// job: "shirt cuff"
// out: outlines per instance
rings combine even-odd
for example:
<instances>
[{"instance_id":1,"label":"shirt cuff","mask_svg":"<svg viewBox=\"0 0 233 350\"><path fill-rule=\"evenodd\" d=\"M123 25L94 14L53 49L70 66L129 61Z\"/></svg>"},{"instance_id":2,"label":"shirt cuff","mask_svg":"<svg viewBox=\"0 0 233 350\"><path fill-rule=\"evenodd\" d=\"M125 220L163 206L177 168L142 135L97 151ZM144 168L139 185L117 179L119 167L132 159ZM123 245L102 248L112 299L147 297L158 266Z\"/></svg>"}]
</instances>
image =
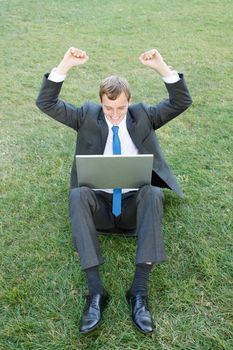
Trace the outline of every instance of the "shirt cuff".
<instances>
[{"instance_id":1,"label":"shirt cuff","mask_svg":"<svg viewBox=\"0 0 233 350\"><path fill-rule=\"evenodd\" d=\"M165 77L162 78L164 82L168 84L172 84L178 82L180 79L179 75L174 69L172 72L172 75Z\"/></svg>"},{"instance_id":2,"label":"shirt cuff","mask_svg":"<svg viewBox=\"0 0 233 350\"><path fill-rule=\"evenodd\" d=\"M54 67L48 77L48 80L58 83L63 82L65 80L66 76L67 75L63 75L56 72L56 66L55 69Z\"/></svg>"}]
</instances>

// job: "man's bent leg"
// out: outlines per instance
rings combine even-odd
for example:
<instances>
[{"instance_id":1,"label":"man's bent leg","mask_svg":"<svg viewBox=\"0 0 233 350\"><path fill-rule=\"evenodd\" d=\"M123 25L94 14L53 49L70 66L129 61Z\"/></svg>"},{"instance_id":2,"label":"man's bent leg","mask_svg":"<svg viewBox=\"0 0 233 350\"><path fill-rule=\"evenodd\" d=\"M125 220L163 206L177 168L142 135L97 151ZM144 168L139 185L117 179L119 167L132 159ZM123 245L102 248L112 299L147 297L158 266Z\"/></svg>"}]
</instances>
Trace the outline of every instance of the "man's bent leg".
<instances>
[{"instance_id":1,"label":"man's bent leg","mask_svg":"<svg viewBox=\"0 0 233 350\"><path fill-rule=\"evenodd\" d=\"M136 327L143 333L147 334L152 332L154 327L152 317L147 304L147 287L149 275L152 265L151 263L158 263L166 259L166 255L164 247L161 223L162 225L163 205L163 194L160 188L149 186L144 186L139 190L136 201L137 205L137 234L138 240L136 262L136 268L134 278L131 287L126 295L127 300L131 307L132 316L132 320Z\"/></svg>"},{"instance_id":2,"label":"man's bent leg","mask_svg":"<svg viewBox=\"0 0 233 350\"><path fill-rule=\"evenodd\" d=\"M101 258L98 239L93 217L99 206L99 204L95 194L92 190L87 187L73 188L70 193L69 203L74 245L79 253L82 268L83 268L86 274L88 285L89 293L80 323L80 333L88 333L96 328L102 320L102 314L107 303L109 297L103 286L99 273L98 265L100 265L103 261L102 256Z\"/></svg>"}]
</instances>

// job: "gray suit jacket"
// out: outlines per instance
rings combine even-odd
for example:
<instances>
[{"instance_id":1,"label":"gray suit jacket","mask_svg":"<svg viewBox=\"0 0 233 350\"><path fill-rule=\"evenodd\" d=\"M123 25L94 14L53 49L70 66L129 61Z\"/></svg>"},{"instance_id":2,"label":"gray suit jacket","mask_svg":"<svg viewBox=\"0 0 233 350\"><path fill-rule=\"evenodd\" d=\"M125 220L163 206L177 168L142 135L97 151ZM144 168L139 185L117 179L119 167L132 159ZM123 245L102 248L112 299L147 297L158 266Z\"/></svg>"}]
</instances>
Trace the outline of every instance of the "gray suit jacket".
<instances>
[{"instance_id":1,"label":"gray suit jacket","mask_svg":"<svg viewBox=\"0 0 233 350\"><path fill-rule=\"evenodd\" d=\"M192 102L189 92L187 88L182 74L180 74L180 81L173 84L165 84L169 95L169 98L154 106L148 106L142 103L130 105L127 115L127 127L132 140L141 154L145 154L152 153L154 156L153 169L151 181L152 185L171 189L181 196L183 195L176 180L164 158L154 131L176 117L190 106ZM100 104L89 102L78 108L73 105L58 99L62 83L55 83L48 80L48 73L44 77L40 91L36 101L37 106L45 113L60 122L78 131L75 154L103 154L108 134L108 127ZM71 188L77 187L77 175L75 162L74 158L71 174Z\"/></svg>"}]
</instances>

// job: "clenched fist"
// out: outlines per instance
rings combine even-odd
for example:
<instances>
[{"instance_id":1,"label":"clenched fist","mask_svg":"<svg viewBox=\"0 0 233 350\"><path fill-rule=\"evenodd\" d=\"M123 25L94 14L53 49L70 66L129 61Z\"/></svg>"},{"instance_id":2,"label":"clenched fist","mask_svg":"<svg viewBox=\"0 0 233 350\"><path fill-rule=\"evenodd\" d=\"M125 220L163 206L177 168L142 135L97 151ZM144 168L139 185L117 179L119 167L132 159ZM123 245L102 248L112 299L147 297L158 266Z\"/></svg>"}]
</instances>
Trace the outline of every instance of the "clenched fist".
<instances>
[{"instance_id":1,"label":"clenched fist","mask_svg":"<svg viewBox=\"0 0 233 350\"><path fill-rule=\"evenodd\" d=\"M145 52L140 55L139 59L141 62L143 64L157 71L160 75L164 77L168 76L172 74L170 69L166 63L164 61L161 55L157 49L152 49L150 50Z\"/></svg>"},{"instance_id":2,"label":"clenched fist","mask_svg":"<svg viewBox=\"0 0 233 350\"><path fill-rule=\"evenodd\" d=\"M85 51L82 50L74 47L72 47L68 49L59 65L57 67L56 71L61 74L65 74L73 67L86 63L89 58Z\"/></svg>"}]
</instances>

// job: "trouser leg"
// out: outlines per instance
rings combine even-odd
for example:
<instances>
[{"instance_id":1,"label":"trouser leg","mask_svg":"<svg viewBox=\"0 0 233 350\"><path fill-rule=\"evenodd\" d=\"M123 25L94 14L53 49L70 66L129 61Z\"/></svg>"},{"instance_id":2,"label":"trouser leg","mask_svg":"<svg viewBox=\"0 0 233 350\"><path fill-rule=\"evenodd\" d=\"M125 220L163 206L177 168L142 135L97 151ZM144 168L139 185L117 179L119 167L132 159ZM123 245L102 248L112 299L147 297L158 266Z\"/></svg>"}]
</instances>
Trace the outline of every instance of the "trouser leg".
<instances>
[{"instance_id":1,"label":"trouser leg","mask_svg":"<svg viewBox=\"0 0 233 350\"><path fill-rule=\"evenodd\" d=\"M73 242L75 247L79 254L80 258L80 262L83 269L87 269L94 266L99 265L103 263L103 259L100 252L100 247L93 217L98 209L99 208L99 204L94 191L87 187L81 187L77 188L71 189L69 199L69 206L72 231Z\"/></svg>"},{"instance_id":2,"label":"trouser leg","mask_svg":"<svg viewBox=\"0 0 233 350\"><path fill-rule=\"evenodd\" d=\"M136 264L140 264L148 262L158 263L166 259L166 255L162 231L163 202L163 193L160 188L148 185L149 186L144 186L139 190L136 201L137 205L137 228L136 232L138 237L136 259Z\"/></svg>"}]
</instances>

